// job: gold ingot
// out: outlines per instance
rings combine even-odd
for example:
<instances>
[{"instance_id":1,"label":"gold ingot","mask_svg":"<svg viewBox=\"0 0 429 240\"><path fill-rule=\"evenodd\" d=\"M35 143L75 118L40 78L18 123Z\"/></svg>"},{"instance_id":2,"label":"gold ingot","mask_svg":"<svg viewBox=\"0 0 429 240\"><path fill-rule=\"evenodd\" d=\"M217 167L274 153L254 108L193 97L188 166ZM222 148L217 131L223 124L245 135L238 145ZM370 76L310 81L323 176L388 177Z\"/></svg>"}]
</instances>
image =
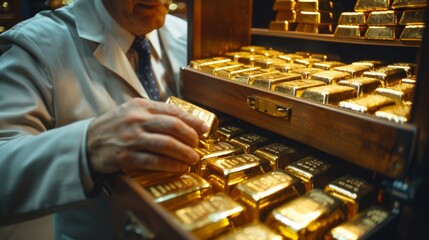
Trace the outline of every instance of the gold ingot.
<instances>
[{"instance_id":1,"label":"gold ingot","mask_svg":"<svg viewBox=\"0 0 429 240\"><path fill-rule=\"evenodd\" d=\"M406 83L416 85L416 79L417 81L416 75L410 75L406 78L403 78L401 81L401 83Z\"/></svg>"},{"instance_id":2,"label":"gold ingot","mask_svg":"<svg viewBox=\"0 0 429 240\"><path fill-rule=\"evenodd\" d=\"M142 170L138 171L132 171L124 170L125 175L129 176L131 178L140 185L143 186L160 182L172 177L176 177L181 175L187 172L189 172L189 168L187 171L181 173L177 173L160 171Z\"/></svg>"},{"instance_id":3,"label":"gold ingot","mask_svg":"<svg viewBox=\"0 0 429 240\"><path fill-rule=\"evenodd\" d=\"M346 217L346 210L344 202L334 197L319 189L313 189L311 192L294 199L274 209L269 216L266 221L268 227L275 230L285 237L285 239L306 239L311 240L322 239L324 233L334 226L344 221Z\"/></svg>"},{"instance_id":4,"label":"gold ingot","mask_svg":"<svg viewBox=\"0 0 429 240\"><path fill-rule=\"evenodd\" d=\"M240 57L241 56L254 55L254 53L249 51L234 51L230 52L224 53L226 54L224 55L231 59L235 61L235 59Z\"/></svg>"},{"instance_id":5,"label":"gold ingot","mask_svg":"<svg viewBox=\"0 0 429 240\"><path fill-rule=\"evenodd\" d=\"M425 25L426 21L426 13L425 9L414 9L412 10L407 10L403 11L402 15L399 21L399 24L402 25Z\"/></svg>"},{"instance_id":6,"label":"gold ingot","mask_svg":"<svg viewBox=\"0 0 429 240\"><path fill-rule=\"evenodd\" d=\"M295 6L295 10L300 11L332 11L333 9L333 2L329 0L298 0Z\"/></svg>"},{"instance_id":7,"label":"gold ingot","mask_svg":"<svg viewBox=\"0 0 429 240\"><path fill-rule=\"evenodd\" d=\"M283 11L277 11L275 19L277 21L281 21L296 22L297 16L297 11L293 10L285 10Z\"/></svg>"},{"instance_id":8,"label":"gold ingot","mask_svg":"<svg viewBox=\"0 0 429 240\"><path fill-rule=\"evenodd\" d=\"M255 151L254 154L264 158L270 161L272 169L284 169L287 165L300 159L307 155L305 151L297 149L289 145L280 142L276 142L260 148Z\"/></svg>"},{"instance_id":9,"label":"gold ingot","mask_svg":"<svg viewBox=\"0 0 429 240\"><path fill-rule=\"evenodd\" d=\"M367 39L382 40L394 40L399 38L402 31L403 30L399 27L393 26L369 26L365 34L365 38Z\"/></svg>"},{"instance_id":10,"label":"gold ingot","mask_svg":"<svg viewBox=\"0 0 429 240\"><path fill-rule=\"evenodd\" d=\"M283 31L294 31L296 27L296 22L294 22L287 20L271 20L268 29L272 30Z\"/></svg>"},{"instance_id":11,"label":"gold ingot","mask_svg":"<svg viewBox=\"0 0 429 240\"><path fill-rule=\"evenodd\" d=\"M383 228L382 224L389 219L391 215L389 211L379 206L372 206L357 215L352 219L341 224L330 230L324 239L329 240L350 240L365 239L370 236L370 232L375 231L379 228Z\"/></svg>"},{"instance_id":12,"label":"gold ingot","mask_svg":"<svg viewBox=\"0 0 429 240\"><path fill-rule=\"evenodd\" d=\"M273 10L276 11L287 11L294 10L295 8L296 1L294 0L275 0L273 7Z\"/></svg>"},{"instance_id":13,"label":"gold ingot","mask_svg":"<svg viewBox=\"0 0 429 240\"><path fill-rule=\"evenodd\" d=\"M392 9L415 8L426 8L428 5L428 1L426 0L393 0L392 6Z\"/></svg>"},{"instance_id":14,"label":"gold ingot","mask_svg":"<svg viewBox=\"0 0 429 240\"><path fill-rule=\"evenodd\" d=\"M311 76L311 79L321 81L326 83L327 84L336 84L338 81L351 78L352 77L350 73L346 72L339 71L333 70L326 70L328 71L324 71L316 73Z\"/></svg>"},{"instance_id":15,"label":"gold ingot","mask_svg":"<svg viewBox=\"0 0 429 240\"><path fill-rule=\"evenodd\" d=\"M258 59L254 61L254 66L258 66L264 69L271 69L271 66L274 64L283 64L288 62L282 59L276 58L267 58L265 59Z\"/></svg>"},{"instance_id":16,"label":"gold ingot","mask_svg":"<svg viewBox=\"0 0 429 240\"><path fill-rule=\"evenodd\" d=\"M354 11L359 12L365 12L380 11L389 10L391 0L357 0L355 5L354 7Z\"/></svg>"},{"instance_id":17,"label":"gold ingot","mask_svg":"<svg viewBox=\"0 0 429 240\"><path fill-rule=\"evenodd\" d=\"M347 100L339 102L339 107L340 107L360 112L365 113L374 113L374 112L382 107L395 104L395 101L390 98L381 95L375 94L371 94L361 97Z\"/></svg>"},{"instance_id":18,"label":"gold ingot","mask_svg":"<svg viewBox=\"0 0 429 240\"><path fill-rule=\"evenodd\" d=\"M269 161L253 154L242 154L220 158L213 160L207 163L206 170L203 176L212 185L213 189L217 192L223 192L228 193L239 183L253 177L272 170Z\"/></svg>"},{"instance_id":19,"label":"gold ingot","mask_svg":"<svg viewBox=\"0 0 429 240\"><path fill-rule=\"evenodd\" d=\"M362 61L358 61L352 62L352 65L361 65L370 67L370 70L374 70L374 69L379 67L382 66L382 62L378 60L360 60Z\"/></svg>"},{"instance_id":20,"label":"gold ingot","mask_svg":"<svg viewBox=\"0 0 429 240\"><path fill-rule=\"evenodd\" d=\"M366 25L367 23L367 14L363 12L342 12L340 16L338 21L338 25Z\"/></svg>"},{"instance_id":21,"label":"gold ingot","mask_svg":"<svg viewBox=\"0 0 429 240\"><path fill-rule=\"evenodd\" d=\"M204 139L199 139L199 143L198 147L201 148L203 148L207 149L214 145L219 143L220 141L220 139L216 137Z\"/></svg>"},{"instance_id":22,"label":"gold ingot","mask_svg":"<svg viewBox=\"0 0 429 240\"><path fill-rule=\"evenodd\" d=\"M208 127L209 125L209 130L205 133L203 134L202 138L206 139L215 138L216 138L216 133L219 123L217 116L213 113L209 111L184 100L173 96L170 96L166 101L167 104L171 104L177 106L186 112L196 117L205 122Z\"/></svg>"},{"instance_id":23,"label":"gold ingot","mask_svg":"<svg viewBox=\"0 0 429 240\"><path fill-rule=\"evenodd\" d=\"M328 193L346 202L348 211L347 218L350 219L354 216L359 212L367 208L371 205L376 203L377 199L377 192L375 186L368 182L362 179L348 175L346 175L329 183L329 184L325 186L324 190Z\"/></svg>"},{"instance_id":24,"label":"gold ingot","mask_svg":"<svg viewBox=\"0 0 429 240\"><path fill-rule=\"evenodd\" d=\"M330 12L322 12L304 11L300 11L300 13L298 16L297 21L298 23L317 24L328 23L332 23L333 19L333 14Z\"/></svg>"},{"instance_id":25,"label":"gold ingot","mask_svg":"<svg viewBox=\"0 0 429 240\"><path fill-rule=\"evenodd\" d=\"M346 86L336 85L328 85L324 86L316 87L305 89L302 94L300 98L311 100L325 104L337 105L341 101L357 97L357 94L354 88Z\"/></svg>"},{"instance_id":26,"label":"gold ingot","mask_svg":"<svg viewBox=\"0 0 429 240\"><path fill-rule=\"evenodd\" d=\"M144 187L152 196L154 198L154 202L159 204L165 207L166 209L171 210L177 209L182 206L186 204L200 200L208 196L212 193L211 187L209 183L201 177L193 173L188 173L172 178L164 179L166 180L154 184L148 185Z\"/></svg>"},{"instance_id":27,"label":"gold ingot","mask_svg":"<svg viewBox=\"0 0 429 240\"><path fill-rule=\"evenodd\" d=\"M235 61L245 64L245 65L249 65L254 66L254 61L259 59L263 59L267 58L267 56L259 54L253 54L249 52L248 54L235 55L234 60ZM259 51L258 49L257 51Z\"/></svg>"},{"instance_id":28,"label":"gold ingot","mask_svg":"<svg viewBox=\"0 0 429 240\"><path fill-rule=\"evenodd\" d=\"M407 25L403 30L399 38L402 40L407 41L418 41L423 39L423 37L425 26L423 25Z\"/></svg>"},{"instance_id":29,"label":"gold ingot","mask_svg":"<svg viewBox=\"0 0 429 240\"><path fill-rule=\"evenodd\" d=\"M252 178L238 184L231 192L231 197L238 202L245 206L247 218L252 221L264 221L268 215L272 210L285 202L305 193L305 188L303 182L298 178L281 169L277 169L261 175Z\"/></svg>"},{"instance_id":30,"label":"gold ingot","mask_svg":"<svg viewBox=\"0 0 429 240\"><path fill-rule=\"evenodd\" d=\"M239 136L249 132L249 129L241 124L228 124L226 125L220 126L217 131L217 135L221 141L230 141L231 139Z\"/></svg>"},{"instance_id":31,"label":"gold ingot","mask_svg":"<svg viewBox=\"0 0 429 240\"><path fill-rule=\"evenodd\" d=\"M361 77L365 71L371 70L369 66L362 65L358 65L348 64L349 65L345 65L336 67L335 66L333 70L344 72L346 72L350 74L352 78Z\"/></svg>"},{"instance_id":32,"label":"gold ingot","mask_svg":"<svg viewBox=\"0 0 429 240\"><path fill-rule=\"evenodd\" d=\"M224 194L220 193L198 202L189 204L181 208L174 211L174 220L185 230L191 232L200 239L211 239L245 224L244 207Z\"/></svg>"},{"instance_id":33,"label":"gold ingot","mask_svg":"<svg viewBox=\"0 0 429 240\"><path fill-rule=\"evenodd\" d=\"M411 108L411 104L402 104L400 105L393 105L385 107L382 108L375 112L376 117L397 123L401 123L402 124L407 122L410 118Z\"/></svg>"},{"instance_id":34,"label":"gold ingot","mask_svg":"<svg viewBox=\"0 0 429 240\"><path fill-rule=\"evenodd\" d=\"M302 75L296 73L276 72L278 73L274 73L266 75L259 76L254 78L252 84L254 86L264 88L270 90L274 90L275 86L280 83L295 80L302 79Z\"/></svg>"},{"instance_id":35,"label":"gold ingot","mask_svg":"<svg viewBox=\"0 0 429 240\"><path fill-rule=\"evenodd\" d=\"M334 172L332 165L313 156L307 156L298 161L294 162L287 166L286 166L285 170L291 174L299 178L305 183L306 191L308 192L316 188L322 188L329 182L336 178L336 174Z\"/></svg>"},{"instance_id":36,"label":"gold ingot","mask_svg":"<svg viewBox=\"0 0 429 240\"><path fill-rule=\"evenodd\" d=\"M304 68L305 68L305 66L301 64L298 64L290 62L285 62L287 63L274 63L271 65L271 69L276 70L283 72L290 72L291 69Z\"/></svg>"},{"instance_id":37,"label":"gold ingot","mask_svg":"<svg viewBox=\"0 0 429 240\"><path fill-rule=\"evenodd\" d=\"M389 87L381 88L377 88L375 92L377 93L375 94L381 95L390 99L391 99L398 104L400 104L405 101L410 101L414 98L414 93L415 85L406 83L400 83Z\"/></svg>"},{"instance_id":38,"label":"gold ingot","mask_svg":"<svg viewBox=\"0 0 429 240\"><path fill-rule=\"evenodd\" d=\"M407 73L404 69L398 68L391 68L382 66L377 68L373 70L364 72L362 76L365 77L369 77L376 78L382 81L383 87L390 86L394 85L400 82L401 82L402 79L407 77Z\"/></svg>"},{"instance_id":39,"label":"gold ingot","mask_svg":"<svg viewBox=\"0 0 429 240\"><path fill-rule=\"evenodd\" d=\"M299 32L321 34L325 34L332 33L332 24L330 23L313 24L309 23L302 23L298 22L297 27L296 25L295 31Z\"/></svg>"},{"instance_id":40,"label":"gold ingot","mask_svg":"<svg viewBox=\"0 0 429 240\"><path fill-rule=\"evenodd\" d=\"M327 84L321 81L308 79L302 79L300 80L296 80L277 84L274 90L275 91L283 93L292 95L297 97L301 97L303 91L308 88L322 86L326 85Z\"/></svg>"},{"instance_id":41,"label":"gold ingot","mask_svg":"<svg viewBox=\"0 0 429 240\"><path fill-rule=\"evenodd\" d=\"M249 65L243 65L237 67L225 69L219 70L217 73L218 76L221 77L232 80L234 80L236 74L242 73L248 71L253 71L259 69L260 69L260 67L256 67Z\"/></svg>"},{"instance_id":42,"label":"gold ingot","mask_svg":"<svg viewBox=\"0 0 429 240\"><path fill-rule=\"evenodd\" d=\"M266 50L267 48L263 46L249 45L247 46L242 46L240 47L240 51L244 51L254 53L258 50Z\"/></svg>"},{"instance_id":43,"label":"gold ingot","mask_svg":"<svg viewBox=\"0 0 429 240\"><path fill-rule=\"evenodd\" d=\"M337 26L334 32L334 36L337 37L360 38L365 36L365 33L368 27L365 25L337 25Z\"/></svg>"},{"instance_id":44,"label":"gold ingot","mask_svg":"<svg viewBox=\"0 0 429 240\"><path fill-rule=\"evenodd\" d=\"M290 53L288 54L283 54L276 56L279 58L287 61L292 63L297 59L305 58L303 56L295 53Z\"/></svg>"},{"instance_id":45,"label":"gold ingot","mask_svg":"<svg viewBox=\"0 0 429 240\"><path fill-rule=\"evenodd\" d=\"M191 60L189 64L189 67L194 69L201 70L201 67L206 65L210 65L227 62L231 61L231 59L226 57L212 57L214 58L209 58L201 59Z\"/></svg>"},{"instance_id":46,"label":"gold ingot","mask_svg":"<svg viewBox=\"0 0 429 240\"><path fill-rule=\"evenodd\" d=\"M196 168L197 170L197 174L202 175L203 175L206 169L206 164L214 159L215 159L233 155L241 154L244 153L243 149L233 144L226 142L221 142L212 145L208 148L199 148L195 149L197 153L199 153L201 157L201 158Z\"/></svg>"},{"instance_id":47,"label":"gold ingot","mask_svg":"<svg viewBox=\"0 0 429 240\"><path fill-rule=\"evenodd\" d=\"M283 237L270 229L265 225L261 223L257 222L253 223L250 223L240 227L233 232L232 232L222 235L218 238L215 239L217 240L252 240L250 239L259 240L283 240Z\"/></svg>"},{"instance_id":48,"label":"gold ingot","mask_svg":"<svg viewBox=\"0 0 429 240\"><path fill-rule=\"evenodd\" d=\"M322 60L315 58L307 57L309 58L303 58L297 59L293 62L297 64L301 64L308 68L311 68L314 63L322 62Z\"/></svg>"},{"instance_id":49,"label":"gold ingot","mask_svg":"<svg viewBox=\"0 0 429 240\"><path fill-rule=\"evenodd\" d=\"M259 55L262 55L266 57L275 57L279 55L285 54L284 52L272 49L256 49L255 53Z\"/></svg>"},{"instance_id":50,"label":"gold ingot","mask_svg":"<svg viewBox=\"0 0 429 240\"><path fill-rule=\"evenodd\" d=\"M253 84L254 79L265 76L273 74L279 71L273 71L266 69L255 69L257 70L242 72L243 73L238 73L234 76L233 80L239 82L250 85Z\"/></svg>"},{"instance_id":51,"label":"gold ingot","mask_svg":"<svg viewBox=\"0 0 429 240\"><path fill-rule=\"evenodd\" d=\"M217 64L204 65L200 66L200 70L203 72L211 74L216 75L219 70L231 68L241 66L244 64L233 61L227 61L229 62L215 63Z\"/></svg>"},{"instance_id":52,"label":"gold ingot","mask_svg":"<svg viewBox=\"0 0 429 240\"><path fill-rule=\"evenodd\" d=\"M418 73L417 72L418 65L414 63L401 62L397 62L395 63L394 63L387 65L387 67L392 68L397 68L405 70L407 72L407 76L414 76Z\"/></svg>"},{"instance_id":53,"label":"gold ingot","mask_svg":"<svg viewBox=\"0 0 429 240\"><path fill-rule=\"evenodd\" d=\"M305 67L305 66L302 68L294 68L289 70L290 73L297 73L301 75L303 79L310 79L312 75L318 72L324 71L322 69L311 67Z\"/></svg>"},{"instance_id":54,"label":"gold ingot","mask_svg":"<svg viewBox=\"0 0 429 240\"><path fill-rule=\"evenodd\" d=\"M338 85L340 85L352 87L356 90L358 97L362 97L364 95L372 93L378 88L381 87L382 84L380 80L375 78L363 77L358 77L360 78L355 78L343 80L338 81Z\"/></svg>"},{"instance_id":55,"label":"gold ingot","mask_svg":"<svg viewBox=\"0 0 429 240\"><path fill-rule=\"evenodd\" d=\"M317 62L313 63L313 68L319 68L325 70L330 70L334 68L335 67L340 66L344 66L345 64L345 63L337 61L324 61L320 62Z\"/></svg>"},{"instance_id":56,"label":"gold ingot","mask_svg":"<svg viewBox=\"0 0 429 240\"><path fill-rule=\"evenodd\" d=\"M267 137L263 135L256 133L248 133L236 137L230 140L231 143L236 145L243 149L245 153L252 153L257 149L263 146L268 144L271 140Z\"/></svg>"},{"instance_id":57,"label":"gold ingot","mask_svg":"<svg viewBox=\"0 0 429 240\"><path fill-rule=\"evenodd\" d=\"M372 26L397 26L402 12L400 12L392 10L387 10L389 11L374 11L370 13L369 14L367 20L367 25Z\"/></svg>"}]
</instances>

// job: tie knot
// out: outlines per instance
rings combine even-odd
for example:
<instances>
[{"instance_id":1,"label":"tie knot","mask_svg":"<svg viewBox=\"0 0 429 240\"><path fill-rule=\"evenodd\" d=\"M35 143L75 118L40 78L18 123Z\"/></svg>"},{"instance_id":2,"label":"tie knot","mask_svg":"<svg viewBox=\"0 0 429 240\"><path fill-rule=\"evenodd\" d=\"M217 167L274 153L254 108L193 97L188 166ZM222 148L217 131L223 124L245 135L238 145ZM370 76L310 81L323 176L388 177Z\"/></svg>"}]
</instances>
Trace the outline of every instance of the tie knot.
<instances>
[{"instance_id":1,"label":"tie knot","mask_svg":"<svg viewBox=\"0 0 429 240\"><path fill-rule=\"evenodd\" d=\"M146 54L150 55L151 51L149 40L145 37L136 37L132 45L132 48L138 52L140 54Z\"/></svg>"}]
</instances>

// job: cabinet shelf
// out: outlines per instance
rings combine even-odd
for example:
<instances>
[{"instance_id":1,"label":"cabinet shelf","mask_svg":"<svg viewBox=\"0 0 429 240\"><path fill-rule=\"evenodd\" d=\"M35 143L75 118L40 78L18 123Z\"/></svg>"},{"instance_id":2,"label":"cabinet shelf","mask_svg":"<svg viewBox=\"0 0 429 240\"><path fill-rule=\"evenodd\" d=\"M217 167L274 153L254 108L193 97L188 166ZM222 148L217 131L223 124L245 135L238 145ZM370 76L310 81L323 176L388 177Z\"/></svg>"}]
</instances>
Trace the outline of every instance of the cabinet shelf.
<instances>
[{"instance_id":1,"label":"cabinet shelf","mask_svg":"<svg viewBox=\"0 0 429 240\"><path fill-rule=\"evenodd\" d=\"M339 43L355 44L364 45L385 46L408 47L417 48L421 46L421 41L418 40L414 41L391 40L371 40L360 38L354 38L336 37L332 34L319 34L288 31L271 30L263 28L251 28L251 34L255 36L273 37L288 38L319 41Z\"/></svg>"}]
</instances>

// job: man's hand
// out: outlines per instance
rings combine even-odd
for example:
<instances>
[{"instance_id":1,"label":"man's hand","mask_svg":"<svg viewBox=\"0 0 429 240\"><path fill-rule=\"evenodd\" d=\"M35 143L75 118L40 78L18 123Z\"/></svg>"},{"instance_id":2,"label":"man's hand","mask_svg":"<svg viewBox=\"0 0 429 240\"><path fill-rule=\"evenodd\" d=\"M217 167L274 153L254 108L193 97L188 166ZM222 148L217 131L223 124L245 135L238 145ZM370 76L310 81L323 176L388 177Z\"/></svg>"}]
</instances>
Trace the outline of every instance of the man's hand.
<instances>
[{"instance_id":1,"label":"man's hand","mask_svg":"<svg viewBox=\"0 0 429 240\"><path fill-rule=\"evenodd\" d=\"M198 143L198 137L208 130L208 126L201 120L187 113L176 106L165 103L136 98L96 118L90 123L87 136L87 151L89 163L94 171L98 173L111 173L122 169L139 170L148 170L178 172L182 172L199 161L199 155L194 150Z\"/></svg>"}]
</instances>

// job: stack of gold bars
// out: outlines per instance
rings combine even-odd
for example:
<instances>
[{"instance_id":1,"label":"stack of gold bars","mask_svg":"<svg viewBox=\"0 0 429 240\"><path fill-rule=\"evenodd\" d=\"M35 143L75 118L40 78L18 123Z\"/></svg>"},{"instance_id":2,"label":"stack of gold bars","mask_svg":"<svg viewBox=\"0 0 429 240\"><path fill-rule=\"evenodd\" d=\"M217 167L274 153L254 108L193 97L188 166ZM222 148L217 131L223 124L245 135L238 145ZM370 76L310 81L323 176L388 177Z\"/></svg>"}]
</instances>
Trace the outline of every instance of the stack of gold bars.
<instances>
[{"instance_id":1,"label":"stack of gold bars","mask_svg":"<svg viewBox=\"0 0 429 240\"><path fill-rule=\"evenodd\" d=\"M131 178L152 195L154 201L164 207L179 225L200 239L280 239L355 239L366 236L370 232L379 229L394 217L382 196L383 191L375 183L347 173L333 159L322 159L312 152L273 134L230 118L221 120L213 113L176 97L171 97L167 103L176 105L203 120L210 126L209 130L200 140L200 146L195 150L202 156L199 164L188 172L178 176L155 177L151 174L140 175L128 174ZM209 61L200 59L199 64L205 65Z\"/></svg>"},{"instance_id":2,"label":"stack of gold bars","mask_svg":"<svg viewBox=\"0 0 429 240\"><path fill-rule=\"evenodd\" d=\"M381 40L393 40L397 39L406 40L421 40L423 36L423 32L425 25L425 14L428 4L427 0L394 0L391 4L391 0L357 0L354 8L355 12L345 12L341 13L334 35L338 37L363 38Z\"/></svg>"},{"instance_id":3,"label":"stack of gold bars","mask_svg":"<svg viewBox=\"0 0 429 240\"><path fill-rule=\"evenodd\" d=\"M269 29L274 30L294 31L312 33L332 33L333 13L333 2L330 0L276 0L272 9L277 12L275 20L270 22Z\"/></svg>"},{"instance_id":4,"label":"stack of gold bars","mask_svg":"<svg viewBox=\"0 0 429 240\"><path fill-rule=\"evenodd\" d=\"M410 114L416 79L417 67L416 63L397 62L385 65L380 61L374 60L363 60L350 63L341 62L334 56L304 52L285 53L280 51L259 46L243 46L239 51L226 53L225 56L194 60L190 62L190 67L198 70L242 84L250 85L283 94L331 105L400 123L404 123L408 121Z\"/></svg>"}]
</instances>

